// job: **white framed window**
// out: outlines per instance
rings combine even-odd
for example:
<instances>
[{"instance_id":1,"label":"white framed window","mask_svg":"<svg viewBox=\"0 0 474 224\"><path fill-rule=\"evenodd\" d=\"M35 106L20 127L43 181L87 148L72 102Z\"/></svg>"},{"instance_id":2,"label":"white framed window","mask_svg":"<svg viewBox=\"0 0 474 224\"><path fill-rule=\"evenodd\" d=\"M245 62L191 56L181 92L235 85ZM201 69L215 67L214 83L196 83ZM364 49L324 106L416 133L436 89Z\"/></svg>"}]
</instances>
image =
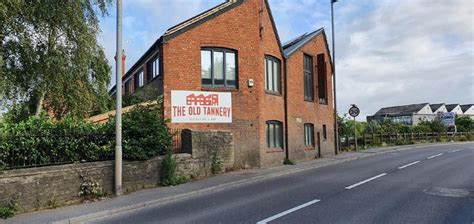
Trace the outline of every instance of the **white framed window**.
<instances>
[{"instance_id":1,"label":"white framed window","mask_svg":"<svg viewBox=\"0 0 474 224\"><path fill-rule=\"evenodd\" d=\"M267 121L266 123L267 143L267 147L271 149L274 148L279 148L283 149L283 127L282 122L276 121Z\"/></svg>"},{"instance_id":2,"label":"white framed window","mask_svg":"<svg viewBox=\"0 0 474 224\"><path fill-rule=\"evenodd\" d=\"M312 124L306 123L308 124L304 124L304 142L305 146L314 146L314 125Z\"/></svg>"},{"instance_id":3,"label":"white framed window","mask_svg":"<svg viewBox=\"0 0 474 224\"><path fill-rule=\"evenodd\" d=\"M280 94L280 89L281 85L280 78L281 77L280 60L274 57L270 56L266 56L265 59L265 88L267 92L273 93Z\"/></svg>"}]
</instances>

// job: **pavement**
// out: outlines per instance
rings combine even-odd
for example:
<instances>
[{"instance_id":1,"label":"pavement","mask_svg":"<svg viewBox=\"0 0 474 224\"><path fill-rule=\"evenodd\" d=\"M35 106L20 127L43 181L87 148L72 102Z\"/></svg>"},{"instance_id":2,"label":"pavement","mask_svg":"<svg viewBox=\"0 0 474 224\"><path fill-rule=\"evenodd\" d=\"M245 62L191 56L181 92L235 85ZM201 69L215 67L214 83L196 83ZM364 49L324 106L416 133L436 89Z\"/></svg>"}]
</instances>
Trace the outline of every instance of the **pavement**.
<instances>
[{"instance_id":1,"label":"pavement","mask_svg":"<svg viewBox=\"0 0 474 224\"><path fill-rule=\"evenodd\" d=\"M281 166L267 169L238 171L191 182L179 186L150 189L102 201L24 214L0 222L7 223L158 223L303 223L472 223L474 219L474 162L474 143L451 143L379 148L347 153L325 158L299 163L293 166Z\"/></svg>"}]
</instances>

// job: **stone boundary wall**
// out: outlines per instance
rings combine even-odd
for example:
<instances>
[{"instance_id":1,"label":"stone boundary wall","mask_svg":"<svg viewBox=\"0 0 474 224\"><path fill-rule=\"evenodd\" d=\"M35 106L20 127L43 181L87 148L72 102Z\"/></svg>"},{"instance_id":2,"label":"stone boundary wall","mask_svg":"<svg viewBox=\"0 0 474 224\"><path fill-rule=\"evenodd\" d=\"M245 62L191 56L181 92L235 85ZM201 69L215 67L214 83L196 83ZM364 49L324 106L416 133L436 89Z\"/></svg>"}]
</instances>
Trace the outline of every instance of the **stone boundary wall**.
<instances>
[{"instance_id":1,"label":"stone boundary wall","mask_svg":"<svg viewBox=\"0 0 474 224\"><path fill-rule=\"evenodd\" d=\"M0 206L4 206L11 201L16 202L21 212L32 211L59 205L64 205L78 203L85 199L78 195L84 178L97 181L107 195L113 195L114 183L114 161L99 162L81 163L55 166L9 170L0 173ZM177 164L176 175L192 178L201 178L211 175L212 152L216 149L226 152L225 165L229 161L233 161L233 135L229 132L199 132L194 135L192 130L187 132L192 136L200 136L193 143L194 148L190 151L194 154L186 153L173 155ZM142 189L155 187L159 185L159 174L163 155L146 161L123 161L123 187L125 194ZM230 164L224 167L229 168Z\"/></svg>"}]
</instances>

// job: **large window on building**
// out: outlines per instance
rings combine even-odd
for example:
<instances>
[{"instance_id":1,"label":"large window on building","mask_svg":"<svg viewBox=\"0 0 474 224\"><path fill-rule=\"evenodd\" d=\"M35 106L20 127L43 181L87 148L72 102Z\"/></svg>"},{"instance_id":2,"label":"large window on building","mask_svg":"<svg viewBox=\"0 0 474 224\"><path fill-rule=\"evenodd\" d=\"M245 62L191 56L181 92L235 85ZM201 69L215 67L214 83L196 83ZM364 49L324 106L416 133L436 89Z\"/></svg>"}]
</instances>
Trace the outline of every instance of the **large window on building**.
<instances>
[{"instance_id":1,"label":"large window on building","mask_svg":"<svg viewBox=\"0 0 474 224\"><path fill-rule=\"evenodd\" d=\"M265 59L265 81L266 91L269 92L273 93L280 94L280 89L281 83L280 79L281 75L280 62L281 61L276 58L271 56L266 56Z\"/></svg>"},{"instance_id":2,"label":"large window on building","mask_svg":"<svg viewBox=\"0 0 474 224\"><path fill-rule=\"evenodd\" d=\"M314 100L313 81L313 58L310 56L305 54L304 57L304 99L307 101L312 101Z\"/></svg>"},{"instance_id":3,"label":"large window on building","mask_svg":"<svg viewBox=\"0 0 474 224\"><path fill-rule=\"evenodd\" d=\"M323 54L318 54L317 57L317 61L318 81L318 88L319 102L322 104L327 104L327 76L325 59L325 55Z\"/></svg>"},{"instance_id":4,"label":"large window on building","mask_svg":"<svg viewBox=\"0 0 474 224\"><path fill-rule=\"evenodd\" d=\"M202 85L209 87L220 87L237 88L237 55L236 51L227 49L219 48L203 48L201 51L201 71Z\"/></svg>"},{"instance_id":5,"label":"large window on building","mask_svg":"<svg viewBox=\"0 0 474 224\"><path fill-rule=\"evenodd\" d=\"M281 122L277 121L267 121L266 123L267 129L266 127L267 141L267 147L270 148L283 148L283 126Z\"/></svg>"},{"instance_id":6,"label":"large window on building","mask_svg":"<svg viewBox=\"0 0 474 224\"><path fill-rule=\"evenodd\" d=\"M314 146L314 126L315 125L307 123L309 124L304 124L304 142L305 146Z\"/></svg>"},{"instance_id":7,"label":"large window on building","mask_svg":"<svg viewBox=\"0 0 474 224\"><path fill-rule=\"evenodd\" d=\"M148 62L147 77L147 81L151 81L154 78L160 75L160 69L159 58L157 54L152 60Z\"/></svg>"}]
</instances>

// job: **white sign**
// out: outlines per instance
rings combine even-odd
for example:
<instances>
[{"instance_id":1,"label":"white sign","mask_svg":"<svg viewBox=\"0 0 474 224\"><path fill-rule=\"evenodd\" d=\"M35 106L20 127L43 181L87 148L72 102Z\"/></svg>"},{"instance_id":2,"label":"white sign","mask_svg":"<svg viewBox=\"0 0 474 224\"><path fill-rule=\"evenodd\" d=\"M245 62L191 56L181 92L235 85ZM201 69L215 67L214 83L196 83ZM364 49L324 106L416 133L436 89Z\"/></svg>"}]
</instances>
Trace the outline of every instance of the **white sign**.
<instances>
[{"instance_id":1,"label":"white sign","mask_svg":"<svg viewBox=\"0 0 474 224\"><path fill-rule=\"evenodd\" d=\"M442 113L441 118L442 123L446 126L455 126L455 113L453 112L444 112L446 113Z\"/></svg>"},{"instance_id":2,"label":"white sign","mask_svg":"<svg viewBox=\"0 0 474 224\"><path fill-rule=\"evenodd\" d=\"M171 117L172 123L232 123L232 98L231 93L212 92L192 91L171 91Z\"/></svg>"}]
</instances>

